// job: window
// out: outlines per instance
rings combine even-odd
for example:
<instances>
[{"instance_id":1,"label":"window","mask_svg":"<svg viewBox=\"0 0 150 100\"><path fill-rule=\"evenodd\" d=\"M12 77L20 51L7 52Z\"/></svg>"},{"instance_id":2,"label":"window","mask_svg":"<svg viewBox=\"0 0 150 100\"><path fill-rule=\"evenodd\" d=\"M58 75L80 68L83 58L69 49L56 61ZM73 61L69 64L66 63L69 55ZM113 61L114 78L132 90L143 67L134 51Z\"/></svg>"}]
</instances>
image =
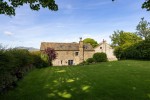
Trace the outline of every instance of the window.
<instances>
[{"instance_id":1,"label":"window","mask_svg":"<svg viewBox=\"0 0 150 100\"><path fill-rule=\"evenodd\" d=\"M62 65L62 61L61 59L61 63Z\"/></svg>"},{"instance_id":2,"label":"window","mask_svg":"<svg viewBox=\"0 0 150 100\"><path fill-rule=\"evenodd\" d=\"M102 49L102 47L99 48Z\"/></svg>"},{"instance_id":3,"label":"window","mask_svg":"<svg viewBox=\"0 0 150 100\"><path fill-rule=\"evenodd\" d=\"M79 54L79 52L75 52L75 56L78 56Z\"/></svg>"}]
</instances>

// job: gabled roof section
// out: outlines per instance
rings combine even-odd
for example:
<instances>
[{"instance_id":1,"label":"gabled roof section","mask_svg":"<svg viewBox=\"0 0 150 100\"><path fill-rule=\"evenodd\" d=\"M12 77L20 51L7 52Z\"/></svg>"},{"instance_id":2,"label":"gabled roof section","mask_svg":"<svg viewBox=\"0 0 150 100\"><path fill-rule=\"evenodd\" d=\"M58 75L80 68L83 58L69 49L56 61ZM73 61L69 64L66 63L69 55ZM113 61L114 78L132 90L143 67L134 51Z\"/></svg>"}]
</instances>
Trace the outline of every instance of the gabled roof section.
<instances>
[{"instance_id":1,"label":"gabled roof section","mask_svg":"<svg viewBox=\"0 0 150 100\"><path fill-rule=\"evenodd\" d=\"M79 51L79 43L63 43L49 42L42 42L41 45L40 50L44 50L49 47L50 48L52 48L57 51ZM88 51L93 51L94 50L92 46L89 44L84 44L84 48L86 48L83 50Z\"/></svg>"},{"instance_id":2,"label":"gabled roof section","mask_svg":"<svg viewBox=\"0 0 150 100\"><path fill-rule=\"evenodd\" d=\"M98 44L99 45L93 48L95 49L102 45L106 44L107 45L111 48L113 47L110 46L111 45L105 42L102 42Z\"/></svg>"},{"instance_id":3,"label":"gabled roof section","mask_svg":"<svg viewBox=\"0 0 150 100\"><path fill-rule=\"evenodd\" d=\"M94 49L102 45L103 43L104 42L100 43L95 47L94 48Z\"/></svg>"}]
</instances>

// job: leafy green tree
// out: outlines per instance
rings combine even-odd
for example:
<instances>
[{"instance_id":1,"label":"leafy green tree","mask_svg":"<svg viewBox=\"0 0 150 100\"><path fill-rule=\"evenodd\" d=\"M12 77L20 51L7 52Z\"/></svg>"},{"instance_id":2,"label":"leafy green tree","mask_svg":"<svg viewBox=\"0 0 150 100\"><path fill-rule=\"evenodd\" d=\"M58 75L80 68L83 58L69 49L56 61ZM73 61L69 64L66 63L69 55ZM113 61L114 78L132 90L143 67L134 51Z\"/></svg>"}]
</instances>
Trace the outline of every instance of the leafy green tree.
<instances>
[{"instance_id":1,"label":"leafy green tree","mask_svg":"<svg viewBox=\"0 0 150 100\"><path fill-rule=\"evenodd\" d=\"M146 1L142 4L142 8L146 8L148 12L149 10L150 12L150 0L144 0Z\"/></svg>"},{"instance_id":2,"label":"leafy green tree","mask_svg":"<svg viewBox=\"0 0 150 100\"><path fill-rule=\"evenodd\" d=\"M137 35L137 34L129 32L120 31L118 30L119 31L115 31L113 32L115 33L110 36L112 43L111 45L114 47L122 46L123 47L127 47L133 44L137 43L143 39Z\"/></svg>"},{"instance_id":3,"label":"leafy green tree","mask_svg":"<svg viewBox=\"0 0 150 100\"><path fill-rule=\"evenodd\" d=\"M93 46L91 47L95 47L98 46L97 40L96 42L95 40L91 38L87 38L82 41L85 43L89 43Z\"/></svg>"},{"instance_id":4,"label":"leafy green tree","mask_svg":"<svg viewBox=\"0 0 150 100\"><path fill-rule=\"evenodd\" d=\"M137 32L138 35L145 39L149 39L150 37L150 23L145 20L143 19L145 18L141 18L141 20L137 26L136 28Z\"/></svg>"},{"instance_id":5,"label":"leafy green tree","mask_svg":"<svg viewBox=\"0 0 150 100\"><path fill-rule=\"evenodd\" d=\"M140 42L141 40L142 42L142 38L137 35L137 34L129 32L120 31L118 30L119 31L115 31L113 32L115 33L110 36L112 43L111 45L114 47L115 47L114 53L118 59L125 59L126 57L125 53L124 55L124 50L125 50L129 47L135 44Z\"/></svg>"},{"instance_id":6,"label":"leafy green tree","mask_svg":"<svg viewBox=\"0 0 150 100\"><path fill-rule=\"evenodd\" d=\"M11 16L11 15L15 15L15 9L19 7L25 5L23 4L28 4L32 10L38 11L41 7L44 8L48 8L49 10L56 11L58 10L58 7L56 3L55 4L55 0L0 0L0 14L3 14Z\"/></svg>"},{"instance_id":7,"label":"leafy green tree","mask_svg":"<svg viewBox=\"0 0 150 100\"><path fill-rule=\"evenodd\" d=\"M58 10L58 6L55 2L55 0L0 0L0 14L3 14L11 16L11 15L15 15L15 9L19 7L25 5L23 4L28 4L32 10L34 10L38 11L41 7L44 8L48 8L50 10L56 11ZM148 10L146 11L150 11L150 0L144 0L146 1L142 4L142 8L144 8ZM116 0L111 0L114 1Z\"/></svg>"}]
</instances>

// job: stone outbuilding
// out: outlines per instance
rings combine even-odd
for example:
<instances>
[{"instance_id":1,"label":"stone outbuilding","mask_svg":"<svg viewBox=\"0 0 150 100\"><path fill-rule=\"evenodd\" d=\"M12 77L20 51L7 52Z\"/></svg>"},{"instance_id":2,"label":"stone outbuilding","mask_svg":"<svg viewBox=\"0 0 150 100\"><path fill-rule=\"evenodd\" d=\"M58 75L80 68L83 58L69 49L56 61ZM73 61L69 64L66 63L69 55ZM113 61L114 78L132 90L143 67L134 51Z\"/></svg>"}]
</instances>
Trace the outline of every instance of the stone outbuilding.
<instances>
[{"instance_id":1,"label":"stone outbuilding","mask_svg":"<svg viewBox=\"0 0 150 100\"><path fill-rule=\"evenodd\" d=\"M49 48L53 48L56 52L57 56L55 60L52 61L53 65L55 66L72 65L76 65L88 59L88 58L92 58L94 53L98 52L102 52L106 53L109 60L117 60L115 56L113 54L113 50L110 46L110 45L105 42L107 41L104 41L101 43L95 48L91 47L93 46L89 44L84 44L82 40L82 39L81 37L79 43L64 43L48 42L42 42L41 44L40 51L44 51L45 49L49 47Z\"/></svg>"},{"instance_id":2,"label":"stone outbuilding","mask_svg":"<svg viewBox=\"0 0 150 100\"><path fill-rule=\"evenodd\" d=\"M109 61L112 61L117 60L117 59L113 52L114 52L114 50L104 39L103 42L99 43L99 45L94 48L96 54L98 52L103 52L107 54L107 57Z\"/></svg>"},{"instance_id":3,"label":"stone outbuilding","mask_svg":"<svg viewBox=\"0 0 150 100\"><path fill-rule=\"evenodd\" d=\"M53 59L53 62L52 62L54 66L70 65L76 65L82 62L87 59L92 57L95 51L94 51L93 47L89 44L84 44L82 40L82 39L81 37L79 43L60 43L46 42L42 42L41 45L40 50L43 51L47 48L47 47L52 48L56 51L57 57L54 61Z\"/></svg>"}]
</instances>

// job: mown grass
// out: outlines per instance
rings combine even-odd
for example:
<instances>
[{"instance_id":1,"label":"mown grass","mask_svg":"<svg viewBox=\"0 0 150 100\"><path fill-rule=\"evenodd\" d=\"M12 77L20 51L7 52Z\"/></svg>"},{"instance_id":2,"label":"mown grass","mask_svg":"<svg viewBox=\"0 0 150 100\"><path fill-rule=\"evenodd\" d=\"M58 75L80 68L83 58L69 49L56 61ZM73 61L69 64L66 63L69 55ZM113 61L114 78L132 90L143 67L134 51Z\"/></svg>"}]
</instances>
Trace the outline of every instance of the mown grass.
<instances>
[{"instance_id":1,"label":"mown grass","mask_svg":"<svg viewBox=\"0 0 150 100\"><path fill-rule=\"evenodd\" d=\"M66 99L77 100L150 100L150 61L139 61L130 60L126 61L121 61L102 63L98 64L81 66L59 67L50 67L41 69L37 69L31 72L27 75L18 83L18 87L13 90L9 91L7 94L0 96L0 100L62 100Z\"/></svg>"}]
</instances>

